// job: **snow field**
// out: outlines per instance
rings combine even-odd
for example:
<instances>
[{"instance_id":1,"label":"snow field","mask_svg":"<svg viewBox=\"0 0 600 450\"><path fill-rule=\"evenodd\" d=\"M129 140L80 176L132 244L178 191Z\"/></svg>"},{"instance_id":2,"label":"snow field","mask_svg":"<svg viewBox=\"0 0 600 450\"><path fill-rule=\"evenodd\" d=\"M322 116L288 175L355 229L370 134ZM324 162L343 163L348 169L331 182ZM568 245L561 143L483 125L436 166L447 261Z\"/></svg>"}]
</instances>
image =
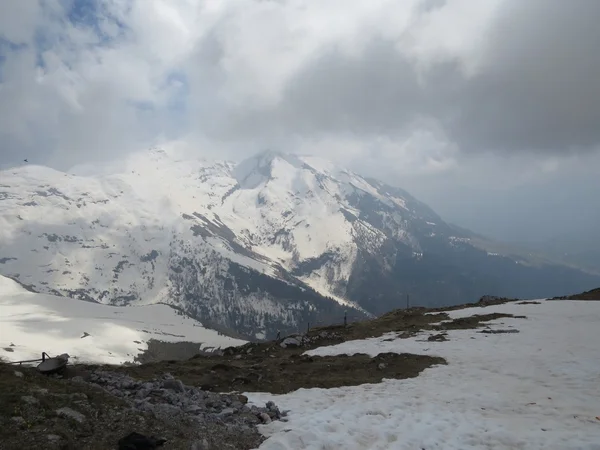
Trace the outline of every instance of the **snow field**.
<instances>
[{"instance_id":1,"label":"snow field","mask_svg":"<svg viewBox=\"0 0 600 450\"><path fill-rule=\"evenodd\" d=\"M537 305L521 305L509 304L483 308L472 308L448 313L452 318L497 312L525 315L527 319L503 318L490 323L492 329L519 329L519 334L483 334L475 330L448 331L449 342L427 342L428 332L409 339L385 341L396 334L319 348L306 353L313 355L330 355L362 353L373 355L383 352L428 354L445 357L449 365L429 368L414 379L386 380L382 383L332 389L303 389L285 395L247 394L253 402L275 401L282 409L291 409L289 423L273 423L262 429L269 439L262 444L260 450L325 450L442 449L447 450L496 449L572 449L599 450L600 446L600 348L599 340L600 302L566 302L544 301Z\"/></svg>"},{"instance_id":2,"label":"snow field","mask_svg":"<svg viewBox=\"0 0 600 450\"><path fill-rule=\"evenodd\" d=\"M174 309L166 305L153 305L134 307L115 307L63 297L30 293L10 279L0 276L0 354L6 361L16 361L40 358L43 350L51 356L67 352L75 362L118 364L133 361L134 357L148 348L147 341L153 339L170 342L197 342L199 349L209 347L225 347L245 344L242 340L234 339L203 327L199 322L184 316L179 316ZM85 332L90 335L83 338Z\"/></svg>"}]
</instances>

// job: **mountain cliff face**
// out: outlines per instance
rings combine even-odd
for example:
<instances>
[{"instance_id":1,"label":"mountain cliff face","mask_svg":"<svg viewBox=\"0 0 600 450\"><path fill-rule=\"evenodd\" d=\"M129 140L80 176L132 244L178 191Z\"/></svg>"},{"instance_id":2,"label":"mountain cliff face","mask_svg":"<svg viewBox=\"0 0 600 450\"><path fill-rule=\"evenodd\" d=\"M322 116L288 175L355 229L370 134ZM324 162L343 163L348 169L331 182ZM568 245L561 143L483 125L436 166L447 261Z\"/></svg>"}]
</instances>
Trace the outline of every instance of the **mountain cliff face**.
<instances>
[{"instance_id":1,"label":"mountain cliff face","mask_svg":"<svg viewBox=\"0 0 600 450\"><path fill-rule=\"evenodd\" d=\"M427 305L465 302L489 292L499 295L541 296L594 287L599 279L563 267L529 267L521 262L472 247L469 232L450 226L426 206L403 191L334 166L320 159L265 152L239 163L179 159L168 151L153 149L129 158L122 169L109 174L78 176L32 165L0 173L0 274L14 277L34 290L114 305L168 303L216 329L231 329L244 336L262 338L316 324L342 320L345 312L353 318L376 314L404 305L406 293L411 295L411 304Z\"/></svg>"}]
</instances>

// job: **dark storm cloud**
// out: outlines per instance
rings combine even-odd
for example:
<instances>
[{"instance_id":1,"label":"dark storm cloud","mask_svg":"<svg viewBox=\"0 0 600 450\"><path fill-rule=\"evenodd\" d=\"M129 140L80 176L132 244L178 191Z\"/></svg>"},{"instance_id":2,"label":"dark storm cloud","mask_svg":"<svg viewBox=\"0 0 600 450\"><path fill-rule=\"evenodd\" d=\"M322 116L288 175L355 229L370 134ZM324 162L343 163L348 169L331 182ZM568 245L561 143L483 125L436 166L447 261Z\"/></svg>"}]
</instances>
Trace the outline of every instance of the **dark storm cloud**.
<instances>
[{"instance_id":1,"label":"dark storm cloud","mask_svg":"<svg viewBox=\"0 0 600 450\"><path fill-rule=\"evenodd\" d=\"M600 144L600 28L597 23L600 18L600 0L561 1L557 0L512 0L502 4L490 30L481 37L481 52L474 73L466 75L460 59L451 57L429 64L425 70L418 69L413 58L398 50L398 43L373 38L358 57L348 55L334 48L324 49L289 81L280 102L269 108L255 109L247 105L228 111L219 128L211 130L220 136L253 137L262 133L266 135L298 133L304 135L346 133L401 137L417 124L431 120L438 124L449 139L465 151L545 151L549 152L588 151ZM428 8L438 8L444 3L428 1Z\"/></svg>"}]
</instances>

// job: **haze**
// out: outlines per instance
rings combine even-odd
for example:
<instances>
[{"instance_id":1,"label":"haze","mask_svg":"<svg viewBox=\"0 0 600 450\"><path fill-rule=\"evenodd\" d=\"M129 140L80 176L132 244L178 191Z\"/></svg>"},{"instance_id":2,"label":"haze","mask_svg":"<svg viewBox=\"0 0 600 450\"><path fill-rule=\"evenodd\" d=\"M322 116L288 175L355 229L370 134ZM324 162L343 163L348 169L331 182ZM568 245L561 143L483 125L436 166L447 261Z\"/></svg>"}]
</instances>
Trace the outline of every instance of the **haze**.
<instances>
[{"instance_id":1,"label":"haze","mask_svg":"<svg viewBox=\"0 0 600 450\"><path fill-rule=\"evenodd\" d=\"M499 239L520 242L542 242L555 236L586 233L600 226L600 51L600 3L596 0L411 0L317 1L295 0L210 1L192 0L31 0L0 2L0 167L7 168L29 162L66 170L74 166L121 158L127 153L172 140L184 142L189 154L239 159L266 148L322 155L350 168L400 186L434 208L446 220Z\"/></svg>"}]
</instances>

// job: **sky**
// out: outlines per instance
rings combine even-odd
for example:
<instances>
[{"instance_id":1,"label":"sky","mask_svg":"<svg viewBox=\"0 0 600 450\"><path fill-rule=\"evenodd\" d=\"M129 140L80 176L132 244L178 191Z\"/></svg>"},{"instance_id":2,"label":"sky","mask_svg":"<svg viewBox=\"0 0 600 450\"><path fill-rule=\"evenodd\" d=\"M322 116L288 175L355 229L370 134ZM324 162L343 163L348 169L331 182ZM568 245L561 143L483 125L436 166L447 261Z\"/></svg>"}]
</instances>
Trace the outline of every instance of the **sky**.
<instances>
[{"instance_id":1,"label":"sky","mask_svg":"<svg viewBox=\"0 0 600 450\"><path fill-rule=\"evenodd\" d=\"M128 153L173 140L184 142L191 155L239 160L265 149L321 155L350 168L406 189L450 221L502 240L534 241L600 226L600 53L599 0L354 0L94 0L27 0L0 2L0 169L20 165L24 160L65 170L80 164L121 158Z\"/></svg>"}]
</instances>

